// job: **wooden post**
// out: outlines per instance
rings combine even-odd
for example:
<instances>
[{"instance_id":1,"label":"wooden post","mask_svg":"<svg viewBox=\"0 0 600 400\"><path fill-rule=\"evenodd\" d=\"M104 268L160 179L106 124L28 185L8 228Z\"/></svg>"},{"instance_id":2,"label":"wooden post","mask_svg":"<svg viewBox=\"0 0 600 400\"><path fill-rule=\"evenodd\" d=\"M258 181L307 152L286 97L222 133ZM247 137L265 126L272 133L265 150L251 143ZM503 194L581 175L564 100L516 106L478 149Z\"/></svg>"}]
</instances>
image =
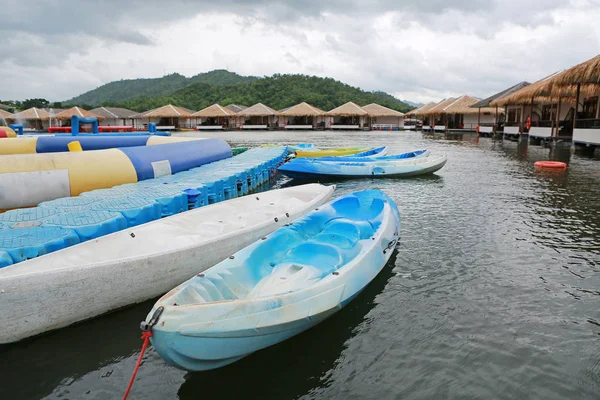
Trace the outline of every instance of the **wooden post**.
<instances>
[{"instance_id":1,"label":"wooden post","mask_svg":"<svg viewBox=\"0 0 600 400\"><path fill-rule=\"evenodd\" d=\"M577 121L577 116L579 103L580 91L581 83L578 83L577 86L575 104L574 114L573 123L573 134L575 129Z\"/></svg>"},{"instance_id":2,"label":"wooden post","mask_svg":"<svg viewBox=\"0 0 600 400\"><path fill-rule=\"evenodd\" d=\"M560 124L560 113L561 101L561 97L559 96L558 100L556 116L556 135L554 136L558 137L559 136Z\"/></svg>"},{"instance_id":3,"label":"wooden post","mask_svg":"<svg viewBox=\"0 0 600 400\"><path fill-rule=\"evenodd\" d=\"M494 133L495 135L497 131L498 121L498 105L496 105L496 109L494 125Z\"/></svg>"},{"instance_id":4,"label":"wooden post","mask_svg":"<svg viewBox=\"0 0 600 400\"><path fill-rule=\"evenodd\" d=\"M480 117L481 107L478 107L478 126L480 126Z\"/></svg>"}]
</instances>

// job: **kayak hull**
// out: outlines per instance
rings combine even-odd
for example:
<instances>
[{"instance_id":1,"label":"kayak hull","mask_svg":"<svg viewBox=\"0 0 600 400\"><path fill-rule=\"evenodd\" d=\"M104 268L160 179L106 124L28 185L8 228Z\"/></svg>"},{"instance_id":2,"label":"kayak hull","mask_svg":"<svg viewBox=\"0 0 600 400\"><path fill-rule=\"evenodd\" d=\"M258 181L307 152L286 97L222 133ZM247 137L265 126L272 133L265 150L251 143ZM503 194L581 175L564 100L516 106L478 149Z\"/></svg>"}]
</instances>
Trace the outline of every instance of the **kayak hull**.
<instances>
[{"instance_id":1,"label":"kayak hull","mask_svg":"<svg viewBox=\"0 0 600 400\"><path fill-rule=\"evenodd\" d=\"M227 365L255 352L283 341L318 324L342 308L367 286L384 267L391 255L399 237L400 217L394 202L382 194L383 204L381 214L371 220L362 220L355 214L334 213L330 206L338 201L344 201L353 195L347 195L315 211L253 244L212 268L186 282L163 296L148 315L147 322L151 319L158 307L163 307L164 311L152 331L151 341L159 355L172 365L187 371L202 371ZM330 273L324 257L337 243L340 247L340 256L346 263L333 268ZM296 247L288 241L290 232L305 232L312 231L308 238L302 239ZM317 262L290 261L301 247ZM336 224L339 229L328 244L319 244L318 238L332 233L330 224ZM359 232L360 239L352 246L342 238L352 230ZM311 225L311 221L327 219L320 232ZM257 280L255 286L244 288L249 291L242 295L239 288L250 284L244 279ZM354 225L347 222L350 214L357 218ZM259 271L268 259L272 260L266 270ZM280 268L294 271L282 277ZM367 212L373 212L375 201L366 207ZM316 270L321 274L318 278L311 275L303 276ZM274 253L285 254L283 261ZM296 290L285 285L298 285ZM236 292L229 297L226 291ZM344 258L349 254L354 254L350 259ZM260 254L268 258L262 259Z\"/></svg>"},{"instance_id":2,"label":"kayak hull","mask_svg":"<svg viewBox=\"0 0 600 400\"><path fill-rule=\"evenodd\" d=\"M402 160L386 162L352 162L348 163L330 162L321 162L317 160L311 163L296 163L292 162L285 164L279 168L279 172L291 178L308 180L315 179L339 179L370 178L406 178L431 174L443 168L447 161L447 156L432 156L428 157L418 158L407 160Z\"/></svg>"},{"instance_id":3,"label":"kayak hull","mask_svg":"<svg viewBox=\"0 0 600 400\"><path fill-rule=\"evenodd\" d=\"M9 343L84 320L161 295L173 287L217 263L261 237L329 200L335 188L319 185L305 185L242 197L193 210L105 236L17 264L0 269L0 310L6 322L0 326L0 343Z\"/></svg>"}]
</instances>

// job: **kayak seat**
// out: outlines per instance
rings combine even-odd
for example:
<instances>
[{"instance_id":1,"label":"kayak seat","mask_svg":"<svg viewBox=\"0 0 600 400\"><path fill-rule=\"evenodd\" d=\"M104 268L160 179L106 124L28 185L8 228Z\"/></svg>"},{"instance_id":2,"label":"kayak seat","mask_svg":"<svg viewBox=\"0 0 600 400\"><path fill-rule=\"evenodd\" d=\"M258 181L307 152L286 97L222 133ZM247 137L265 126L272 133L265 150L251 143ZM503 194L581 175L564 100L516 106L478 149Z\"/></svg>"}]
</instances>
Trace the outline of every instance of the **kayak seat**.
<instances>
[{"instance_id":1,"label":"kayak seat","mask_svg":"<svg viewBox=\"0 0 600 400\"><path fill-rule=\"evenodd\" d=\"M304 265L309 265L317 268L322 272L322 276L327 274L335 270L345 263L345 258L342 253L341 249L330 244L320 243L311 239L311 241L305 242L291 249L281 262Z\"/></svg>"}]
</instances>

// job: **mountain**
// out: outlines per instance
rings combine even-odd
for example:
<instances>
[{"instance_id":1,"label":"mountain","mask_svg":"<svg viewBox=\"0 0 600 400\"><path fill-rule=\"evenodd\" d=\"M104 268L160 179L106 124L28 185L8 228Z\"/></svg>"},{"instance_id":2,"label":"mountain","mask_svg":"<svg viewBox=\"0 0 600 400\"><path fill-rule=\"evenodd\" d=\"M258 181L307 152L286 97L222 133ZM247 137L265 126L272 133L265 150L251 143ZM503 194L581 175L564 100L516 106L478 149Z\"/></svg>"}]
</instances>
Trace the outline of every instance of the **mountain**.
<instances>
[{"instance_id":1,"label":"mountain","mask_svg":"<svg viewBox=\"0 0 600 400\"><path fill-rule=\"evenodd\" d=\"M235 84L214 84L208 83L198 76L191 78L196 80L196 82L167 94L155 95L144 95L120 101L112 101L102 102L103 106L118 106L140 111L152 109L168 103L195 110L199 110L215 103L219 103L223 105L234 104L243 104L249 106L261 102L276 109L282 109L296 104L305 101L324 110L330 110L346 102L351 101L364 105L374 102L390 108L404 112L413 108L409 105L382 91L368 92L329 78L301 75L287 75L275 74L275 75L258 79L253 77L241 83ZM214 81L223 82L229 82L224 74L221 79Z\"/></svg>"},{"instance_id":2,"label":"mountain","mask_svg":"<svg viewBox=\"0 0 600 400\"><path fill-rule=\"evenodd\" d=\"M407 104L413 108L417 108L422 106L425 104L423 103L414 102L406 100L402 100L403 102Z\"/></svg>"},{"instance_id":3,"label":"mountain","mask_svg":"<svg viewBox=\"0 0 600 400\"><path fill-rule=\"evenodd\" d=\"M139 97L158 97L168 95L188 86L197 83L203 83L213 85L234 85L242 83L251 82L260 78L250 76L246 77L224 70L215 70L199 74L189 78L177 73L164 76L160 78L140 79L130 79L111 82L64 102L66 104L88 105L94 107L109 103L114 104L134 98Z\"/></svg>"}]
</instances>

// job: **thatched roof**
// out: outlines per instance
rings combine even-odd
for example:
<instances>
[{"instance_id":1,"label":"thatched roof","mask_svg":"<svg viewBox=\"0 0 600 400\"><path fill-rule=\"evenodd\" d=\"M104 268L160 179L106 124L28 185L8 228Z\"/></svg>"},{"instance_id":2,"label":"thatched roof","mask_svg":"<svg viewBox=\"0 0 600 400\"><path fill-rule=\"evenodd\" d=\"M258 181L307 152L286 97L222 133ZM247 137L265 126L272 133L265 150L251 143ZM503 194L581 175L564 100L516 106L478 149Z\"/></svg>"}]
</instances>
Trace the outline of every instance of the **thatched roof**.
<instances>
[{"instance_id":1,"label":"thatched roof","mask_svg":"<svg viewBox=\"0 0 600 400\"><path fill-rule=\"evenodd\" d=\"M37 108L33 107L15 114L15 120L49 120L49 114L46 110Z\"/></svg>"},{"instance_id":2,"label":"thatched roof","mask_svg":"<svg viewBox=\"0 0 600 400\"><path fill-rule=\"evenodd\" d=\"M234 112L235 113L237 113L248 108L247 106L234 104L231 104L224 107Z\"/></svg>"},{"instance_id":3,"label":"thatched roof","mask_svg":"<svg viewBox=\"0 0 600 400\"><path fill-rule=\"evenodd\" d=\"M445 114L444 109L452 104L459 99L455 98L447 98L449 99L444 99L432 107L419 113L419 115L427 116L430 115L440 115Z\"/></svg>"},{"instance_id":4,"label":"thatched roof","mask_svg":"<svg viewBox=\"0 0 600 400\"><path fill-rule=\"evenodd\" d=\"M329 116L354 116L367 115L366 111L356 104L352 102L348 102L326 113Z\"/></svg>"},{"instance_id":5,"label":"thatched roof","mask_svg":"<svg viewBox=\"0 0 600 400\"><path fill-rule=\"evenodd\" d=\"M305 102L301 103L279 111L279 115L284 116L293 116L291 117L300 116L318 116L326 114L324 111L317 108Z\"/></svg>"},{"instance_id":6,"label":"thatched roof","mask_svg":"<svg viewBox=\"0 0 600 400\"><path fill-rule=\"evenodd\" d=\"M491 96L472 105L471 107L476 108L490 107L491 102L509 95L531 84L525 81L522 81L515 85Z\"/></svg>"},{"instance_id":7,"label":"thatched roof","mask_svg":"<svg viewBox=\"0 0 600 400\"><path fill-rule=\"evenodd\" d=\"M554 83L559 86L564 86L582 84L600 85L600 55L598 55L593 58L568 69L559 77L556 78Z\"/></svg>"},{"instance_id":8,"label":"thatched roof","mask_svg":"<svg viewBox=\"0 0 600 400\"><path fill-rule=\"evenodd\" d=\"M405 116L421 115L421 112L427 111L429 109L437 105L438 104L434 102L430 102L412 110L406 113Z\"/></svg>"},{"instance_id":9,"label":"thatched roof","mask_svg":"<svg viewBox=\"0 0 600 400\"><path fill-rule=\"evenodd\" d=\"M495 113L497 109L490 107L486 107L476 108L472 107L479 102L476 98L464 95L457 99L452 103L444 108L443 111L444 114L466 114L491 113ZM497 111L501 113L505 111L500 108Z\"/></svg>"},{"instance_id":10,"label":"thatched roof","mask_svg":"<svg viewBox=\"0 0 600 400\"><path fill-rule=\"evenodd\" d=\"M74 114L80 117L95 117L99 119L103 119L103 117L99 115L86 110L76 106L69 109L60 112L54 115L53 119L62 120L66 120L71 119Z\"/></svg>"},{"instance_id":11,"label":"thatched roof","mask_svg":"<svg viewBox=\"0 0 600 400\"><path fill-rule=\"evenodd\" d=\"M138 112L123 108L111 107L99 107L89 111L93 113L108 119L121 119L132 118Z\"/></svg>"},{"instance_id":12,"label":"thatched roof","mask_svg":"<svg viewBox=\"0 0 600 400\"><path fill-rule=\"evenodd\" d=\"M404 116L404 113L385 107L375 103L371 103L362 107L362 109L366 111L368 116L373 117L400 117Z\"/></svg>"},{"instance_id":13,"label":"thatched roof","mask_svg":"<svg viewBox=\"0 0 600 400\"><path fill-rule=\"evenodd\" d=\"M0 109L0 118L2 118L6 120L15 120L15 115L9 112L2 109Z\"/></svg>"},{"instance_id":14,"label":"thatched roof","mask_svg":"<svg viewBox=\"0 0 600 400\"><path fill-rule=\"evenodd\" d=\"M503 106L509 104L529 104L533 101L538 103L543 102L549 102L554 100L552 93L552 86L551 84L554 79L562 75L563 71L558 71L521 89L516 91L511 94L495 100L490 103L493 106L499 105ZM567 95L565 92L565 98Z\"/></svg>"},{"instance_id":15,"label":"thatched roof","mask_svg":"<svg viewBox=\"0 0 600 400\"><path fill-rule=\"evenodd\" d=\"M242 116L263 116L276 115L277 111L261 103L258 103L237 113L237 115Z\"/></svg>"},{"instance_id":16,"label":"thatched roof","mask_svg":"<svg viewBox=\"0 0 600 400\"><path fill-rule=\"evenodd\" d=\"M133 118L190 118L193 112L193 111L180 107L169 104L164 106L137 114L134 115Z\"/></svg>"},{"instance_id":17,"label":"thatched roof","mask_svg":"<svg viewBox=\"0 0 600 400\"><path fill-rule=\"evenodd\" d=\"M0 109L5 110L7 110L15 108L15 107L3 104L0 104Z\"/></svg>"},{"instance_id":18,"label":"thatched roof","mask_svg":"<svg viewBox=\"0 0 600 400\"><path fill-rule=\"evenodd\" d=\"M235 115L235 112L218 104L214 104L194 113L191 115L192 117L205 118L226 117Z\"/></svg>"}]
</instances>

